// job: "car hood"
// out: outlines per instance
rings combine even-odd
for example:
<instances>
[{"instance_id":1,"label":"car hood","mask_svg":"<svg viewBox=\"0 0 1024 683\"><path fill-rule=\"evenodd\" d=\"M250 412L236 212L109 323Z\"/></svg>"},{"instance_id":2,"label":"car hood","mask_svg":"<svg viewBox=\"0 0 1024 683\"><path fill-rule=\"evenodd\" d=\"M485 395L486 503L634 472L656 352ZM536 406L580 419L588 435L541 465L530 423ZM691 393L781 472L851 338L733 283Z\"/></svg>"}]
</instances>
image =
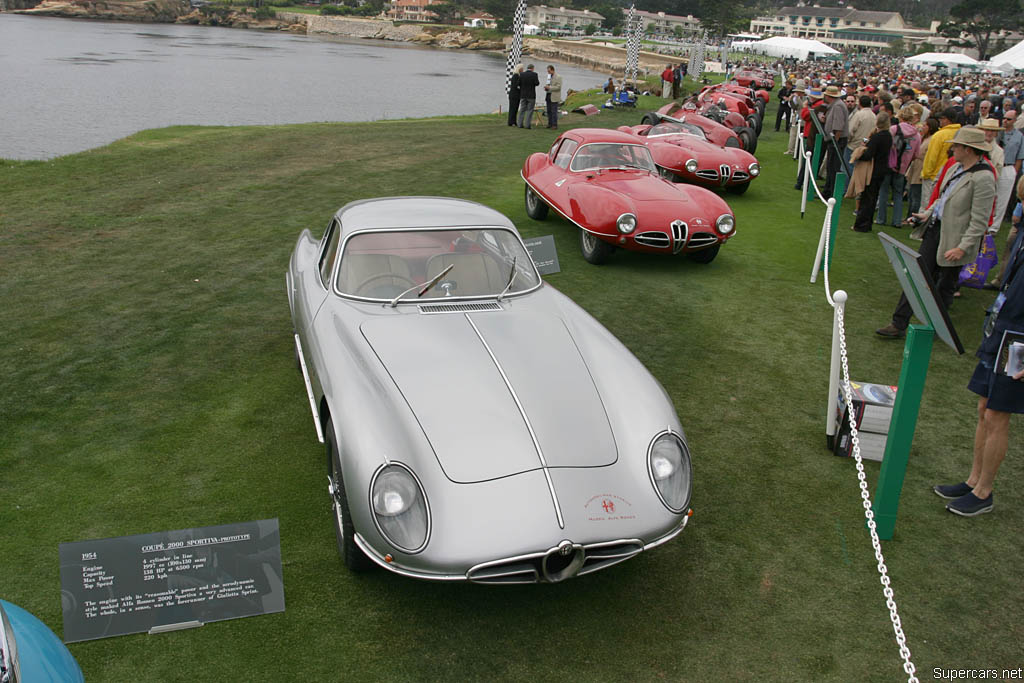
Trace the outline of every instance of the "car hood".
<instances>
[{"instance_id":1,"label":"car hood","mask_svg":"<svg viewBox=\"0 0 1024 683\"><path fill-rule=\"evenodd\" d=\"M620 194L635 202L667 201L676 202L686 202L690 201L684 192L680 192L673 184L655 175L644 172L609 170L605 170L597 174L589 181L572 185L568 190L569 197L585 204L590 187L600 187Z\"/></svg>"},{"instance_id":2,"label":"car hood","mask_svg":"<svg viewBox=\"0 0 1024 683\"><path fill-rule=\"evenodd\" d=\"M404 313L366 320L359 329L388 372L414 414L447 478L458 483L474 483L547 467L593 467L610 465L617 460L616 446L603 403L587 367L571 335L561 319L548 313L506 310L492 312L449 314ZM385 453L389 459L408 460L408 454Z\"/></svg>"}]
</instances>

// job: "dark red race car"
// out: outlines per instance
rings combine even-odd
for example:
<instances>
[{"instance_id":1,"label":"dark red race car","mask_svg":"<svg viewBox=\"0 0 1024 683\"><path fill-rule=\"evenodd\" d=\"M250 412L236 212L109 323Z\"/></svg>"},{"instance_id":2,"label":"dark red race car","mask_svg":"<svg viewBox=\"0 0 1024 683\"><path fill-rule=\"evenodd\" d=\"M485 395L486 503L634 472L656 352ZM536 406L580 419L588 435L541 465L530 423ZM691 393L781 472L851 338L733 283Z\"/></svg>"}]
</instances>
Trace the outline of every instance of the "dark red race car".
<instances>
[{"instance_id":1,"label":"dark red race car","mask_svg":"<svg viewBox=\"0 0 1024 683\"><path fill-rule=\"evenodd\" d=\"M723 243L735 234L735 218L729 207L719 196L701 187L675 184L660 176L650 152L634 135L615 130L579 128L562 133L547 153L534 153L527 158L522 169L527 214L537 221L547 217L549 206L580 229L580 247L585 260L594 264L605 263L616 248L655 253L675 254L684 253L697 262L708 263L714 259Z\"/></svg>"},{"instance_id":2,"label":"dark red race car","mask_svg":"<svg viewBox=\"0 0 1024 683\"><path fill-rule=\"evenodd\" d=\"M685 182L709 188L722 188L741 195L748 189L751 181L759 175L760 167L755 157L747 152L737 148L726 148L709 142L702 129L695 124L682 121L663 120L655 125L621 126L618 130L635 136L637 141L648 147L657 166L664 177L675 182Z\"/></svg>"},{"instance_id":3,"label":"dark red race car","mask_svg":"<svg viewBox=\"0 0 1024 683\"><path fill-rule=\"evenodd\" d=\"M665 105L656 112L647 112L640 123L653 125L664 119L683 121L696 124L704 131L709 141L724 147L739 147L752 154L757 150L757 135L754 129L750 128L739 114L711 105L699 107L695 100L691 99L680 105L674 102Z\"/></svg>"},{"instance_id":4,"label":"dark red race car","mask_svg":"<svg viewBox=\"0 0 1024 683\"><path fill-rule=\"evenodd\" d=\"M704 105L716 105L720 108L737 113L743 117L747 125L754 130L756 134L760 135L762 119L753 98L743 94L731 92L710 86L706 86L698 96L698 102Z\"/></svg>"},{"instance_id":5,"label":"dark red race car","mask_svg":"<svg viewBox=\"0 0 1024 683\"><path fill-rule=\"evenodd\" d=\"M774 89L774 74L760 69L743 69L734 74L733 79L738 83L744 86L769 90Z\"/></svg>"}]
</instances>

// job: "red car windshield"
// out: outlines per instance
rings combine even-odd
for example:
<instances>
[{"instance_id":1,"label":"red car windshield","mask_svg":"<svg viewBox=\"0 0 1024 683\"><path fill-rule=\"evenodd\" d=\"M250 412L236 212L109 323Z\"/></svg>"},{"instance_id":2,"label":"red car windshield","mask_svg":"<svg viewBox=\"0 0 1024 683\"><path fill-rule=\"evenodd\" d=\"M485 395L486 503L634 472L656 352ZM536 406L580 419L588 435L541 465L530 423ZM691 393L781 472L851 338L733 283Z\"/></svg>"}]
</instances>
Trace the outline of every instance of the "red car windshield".
<instances>
[{"instance_id":1,"label":"red car windshield","mask_svg":"<svg viewBox=\"0 0 1024 683\"><path fill-rule=\"evenodd\" d=\"M644 146L622 143L592 143L582 145L577 151L572 160L569 170L576 171L583 171L596 169L623 168L637 169L655 172L656 167L648 149Z\"/></svg>"},{"instance_id":2,"label":"red car windshield","mask_svg":"<svg viewBox=\"0 0 1024 683\"><path fill-rule=\"evenodd\" d=\"M655 137L665 135L672 135L683 134L695 136L706 140L706 135L700 127L693 124L685 123L663 121L651 127L647 133L647 137Z\"/></svg>"}]
</instances>

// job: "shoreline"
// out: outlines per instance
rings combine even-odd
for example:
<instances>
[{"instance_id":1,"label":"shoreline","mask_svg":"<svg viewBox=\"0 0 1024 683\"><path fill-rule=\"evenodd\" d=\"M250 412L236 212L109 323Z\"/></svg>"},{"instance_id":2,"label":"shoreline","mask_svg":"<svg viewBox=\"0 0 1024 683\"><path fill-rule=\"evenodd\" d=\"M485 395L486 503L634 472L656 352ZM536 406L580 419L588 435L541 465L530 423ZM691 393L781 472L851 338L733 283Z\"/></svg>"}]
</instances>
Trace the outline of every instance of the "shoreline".
<instances>
[{"instance_id":1,"label":"shoreline","mask_svg":"<svg viewBox=\"0 0 1024 683\"><path fill-rule=\"evenodd\" d=\"M113 0L98 2L91 0L44 0L36 7L24 9L0 9L0 13L34 16L139 23L171 23L284 32L299 34L393 41L456 50L484 51L505 55L512 36L499 40L480 40L471 32L455 26L397 23L388 19L327 16L293 12L278 12L274 18L259 19L245 10L205 14L199 9L191 9L185 0ZM524 37L523 62L530 58L543 59L577 66L620 78L625 71L626 57L624 48L578 41ZM639 57L639 75L659 72L664 65L667 56L641 51Z\"/></svg>"}]
</instances>

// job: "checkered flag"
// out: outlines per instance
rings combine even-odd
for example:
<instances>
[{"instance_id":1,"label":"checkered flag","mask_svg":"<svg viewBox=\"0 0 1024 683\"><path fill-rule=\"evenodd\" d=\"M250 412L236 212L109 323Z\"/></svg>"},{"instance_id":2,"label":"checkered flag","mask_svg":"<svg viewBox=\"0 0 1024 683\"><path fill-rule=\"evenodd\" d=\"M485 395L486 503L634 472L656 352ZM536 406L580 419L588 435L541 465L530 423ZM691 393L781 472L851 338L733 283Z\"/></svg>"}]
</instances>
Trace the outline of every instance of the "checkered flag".
<instances>
[{"instance_id":1,"label":"checkered flag","mask_svg":"<svg viewBox=\"0 0 1024 683\"><path fill-rule=\"evenodd\" d=\"M632 77L634 82L636 82L638 75L639 54L641 47L643 32L643 17L637 16L635 20L634 33L634 51Z\"/></svg>"},{"instance_id":2,"label":"checkered flag","mask_svg":"<svg viewBox=\"0 0 1024 683\"><path fill-rule=\"evenodd\" d=\"M635 39L633 29L633 25L635 17L635 6L631 6L625 22L626 48L626 59L624 77L624 81L628 82L631 74L635 74L636 68L636 52L634 48Z\"/></svg>"},{"instance_id":3,"label":"checkered flag","mask_svg":"<svg viewBox=\"0 0 1024 683\"><path fill-rule=\"evenodd\" d=\"M704 71L707 33L706 28L702 33L700 40L694 48L694 54L692 60L693 63L689 70L695 80L699 80Z\"/></svg>"},{"instance_id":4,"label":"checkered flag","mask_svg":"<svg viewBox=\"0 0 1024 683\"><path fill-rule=\"evenodd\" d=\"M515 67L520 63L522 55L523 38L526 6L526 0L519 0L514 17L513 38L509 48L509 52L506 67L506 74L505 85L506 95L511 91L511 82Z\"/></svg>"}]
</instances>

